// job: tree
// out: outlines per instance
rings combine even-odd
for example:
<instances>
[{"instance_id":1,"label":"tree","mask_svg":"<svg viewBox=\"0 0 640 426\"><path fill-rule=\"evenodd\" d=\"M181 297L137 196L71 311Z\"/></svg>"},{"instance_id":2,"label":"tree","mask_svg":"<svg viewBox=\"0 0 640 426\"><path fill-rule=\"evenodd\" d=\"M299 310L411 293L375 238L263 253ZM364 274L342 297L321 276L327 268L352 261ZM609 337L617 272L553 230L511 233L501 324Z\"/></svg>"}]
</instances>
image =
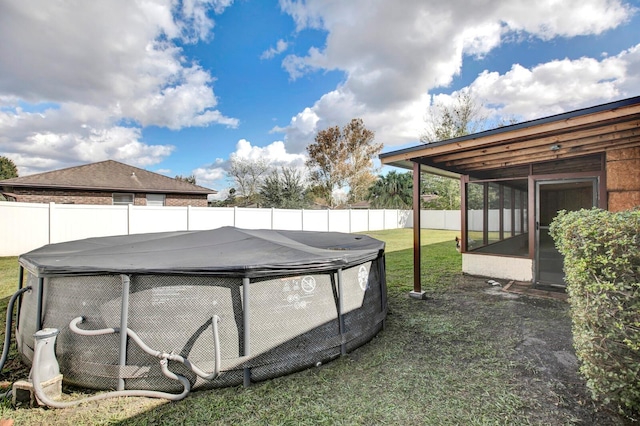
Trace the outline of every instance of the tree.
<instances>
[{"instance_id":1,"label":"tree","mask_svg":"<svg viewBox=\"0 0 640 426\"><path fill-rule=\"evenodd\" d=\"M346 181L349 187L348 202L354 203L366 199L369 187L377 180L374 171L372 158L378 155L382 148L382 143L374 143L374 132L366 129L362 119L353 119L350 123L343 128L343 136L346 142L347 156L347 160Z\"/></svg>"},{"instance_id":2,"label":"tree","mask_svg":"<svg viewBox=\"0 0 640 426\"><path fill-rule=\"evenodd\" d=\"M483 105L467 90L458 91L454 96L454 102L450 105L446 105L442 103L433 102L428 111L429 116L428 125L424 132L420 137L421 142L428 143L455 138L480 131L484 129L487 119L483 112Z\"/></svg>"},{"instance_id":3,"label":"tree","mask_svg":"<svg viewBox=\"0 0 640 426\"><path fill-rule=\"evenodd\" d=\"M421 190L422 194L433 194L438 196L437 197L422 204L424 208L438 210L456 210L460 208L460 181L456 179L430 174L423 174L421 177Z\"/></svg>"},{"instance_id":4,"label":"tree","mask_svg":"<svg viewBox=\"0 0 640 426\"><path fill-rule=\"evenodd\" d=\"M333 191L348 185L350 188L348 200L352 202L362 200L366 197L367 189L375 179L372 158L382 150L382 144L373 143L374 133L366 128L362 120L358 118L353 120L341 129L337 126L322 130L316 135L314 143L310 144L307 148L309 159L306 164L310 171L310 182L320 190L322 197L329 207L334 207Z\"/></svg>"},{"instance_id":5,"label":"tree","mask_svg":"<svg viewBox=\"0 0 640 426\"><path fill-rule=\"evenodd\" d=\"M265 178L260 189L260 194L264 207L282 208L291 209L300 209L308 207L310 203L307 194L307 189L300 172L293 168L288 168L282 167L281 170L275 170Z\"/></svg>"},{"instance_id":6,"label":"tree","mask_svg":"<svg viewBox=\"0 0 640 426\"><path fill-rule=\"evenodd\" d=\"M262 159L251 160L242 158L232 155L228 172L236 184L240 193L244 198L244 204L247 205L258 202L258 192L263 180L263 177L270 167L266 160Z\"/></svg>"},{"instance_id":7,"label":"tree","mask_svg":"<svg viewBox=\"0 0 640 426\"><path fill-rule=\"evenodd\" d=\"M236 202L236 194L237 192L235 188L230 188L228 192L228 196L227 197L224 201L226 202L226 205L234 205Z\"/></svg>"},{"instance_id":8,"label":"tree","mask_svg":"<svg viewBox=\"0 0 640 426\"><path fill-rule=\"evenodd\" d=\"M196 185L196 179L195 175L191 174L193 175L185 176L179 175L175 176L176 181L177 180L186 182L192 184Z\"/></svg>"},{"instance_id":9,"label":"tree","mask_svg":"<svg viewBox=\"0 0 640 426\"><path fill-rule=\"evenodd\" d=\"M223 207L234 206L236 202L235 196L236 190L233 188L229 188L228 191L226 199L211 200L210 199L208 203L209 207Z\"/></svg>"},{"instance_id":10,"label":"tree","mask_svg":"<svg viewBox=\"0 0 640 426\"><path fill-rule=\"evenodd\" d=\"M315 191L319 194L329 207L333 207L333 190L344 185L345 181L344 172L344 164L346 163L347 153L343 146L341 130L337 125L318 132L315 138L315 142L306 147L309 157L306 164L310 171L310 181L316 186Z\"/></svg>"},{"instance_id":11,"label":"tree","mask_svg":"<svg viewBox=\"0 0 640 426\"><path fill-rule=\"evenodd\" d=\"M0 156L0 180L8 179L18 177L18 171L16 166L14 162L9 158L4 156Z\"/></svg>"},{"instance_id":12,"label":"tree","mask_svg":"<svg viewBox=\"0 0 640 426\"><path fill-rule=\"evenodd\" d=\"M506 119L501 118L491 124L483 111L483 105L467 89L454 93L452 105L435 102L429 108L429 125L419 139L424 143L428 143L460 137L492 127L500 127L517 123L516 117L510 117ZM460 208L460 184L458 180L429 174L421 177L422 194L436 194L438 197L424 203L424 207L432 209L454 210ZM482 209L482 191L478 192L476 185L469 185L467 208L474 208L479 201Z\"/></svg>"},{"instance_id":13,"label":"tree","mask_svg":"<svg viewBox=\"0 0 640 426\"><path fill-rule=\"evenodd\" d=\"M395 171L391 171L386 175L380 175L373 185L369 188L367 198L370 202L372 208L379 209L389 208L390 209L406 209L411 208L413 191L412 173L398 173Z\"/></svg>"}]
</instances>

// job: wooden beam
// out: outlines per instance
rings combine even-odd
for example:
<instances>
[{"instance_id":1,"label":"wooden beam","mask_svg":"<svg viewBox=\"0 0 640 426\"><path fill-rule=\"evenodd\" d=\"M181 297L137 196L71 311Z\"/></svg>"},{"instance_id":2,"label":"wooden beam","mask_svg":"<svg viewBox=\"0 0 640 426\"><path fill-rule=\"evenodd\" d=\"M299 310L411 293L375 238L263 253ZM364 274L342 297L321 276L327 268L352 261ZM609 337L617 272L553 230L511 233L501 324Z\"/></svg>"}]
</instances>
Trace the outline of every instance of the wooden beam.
<instances>
[{"instance_id":1,"label":"wooden beam","mask_svg":"<svg viewBox=\"0 0 640 426\"><path fill-rule=\"evenodd\" d=\"M528 225L528 236L529 258L534 260L534 283L538 279L537 274L538 267L535 263L536 255L535 257L536 247L535 241L537 234L537 219L535 192L535 183L534 178L530 175L528 178L528 195L526 203L527 207Z\"/></svg>"},{"instance_id":2,"label":"wooden beam","mask_svg":"<svg viewBox=\"0 0 640 426\"><path fill-rule=\"evenodd\" d=\"M421 285L421 237L420 198L420 190L421 172L419 163L414 163L413 166L413 241L414 245L413 250L413 290L412 295L416 296L422 294Z\"/></svg>"},{"instance_id":3,"label":"wooden beam","mask_svg":"<svg viewBox=\"0 0 640 426\"><path fill-rule=\"evenodd\" d=\"M461 233L460 237L461 241L461 253L465 253L467 250L467 241L468 237L467 232L468 225L467 212L467 202L468 198L467 191L467 185L469 181L469 175L462 175L460 178L461 207Z\"/></svg>"}]
</instances>

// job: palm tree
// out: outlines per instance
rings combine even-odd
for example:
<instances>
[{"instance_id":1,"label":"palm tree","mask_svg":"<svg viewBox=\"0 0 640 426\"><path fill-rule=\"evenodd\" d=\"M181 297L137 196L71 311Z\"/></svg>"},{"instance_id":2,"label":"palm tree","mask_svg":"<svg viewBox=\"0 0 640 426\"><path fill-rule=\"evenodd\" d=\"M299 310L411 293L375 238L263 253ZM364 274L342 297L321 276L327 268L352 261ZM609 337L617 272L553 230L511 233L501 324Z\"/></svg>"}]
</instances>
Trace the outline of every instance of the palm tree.
<instances>
[{"instance_id":1,"label":"palm tree","mask_svg":"<svg viewBox=\"0 0 640 426\"><path fill-rule=\"evenodd\" d=\"M409 209L412 205L412 192L413 188L412 173L398 173L395 171L390 171L388 174L379 176L378 180L369 188L368 198L372 208Z\"/></svg>"}]
</instances>

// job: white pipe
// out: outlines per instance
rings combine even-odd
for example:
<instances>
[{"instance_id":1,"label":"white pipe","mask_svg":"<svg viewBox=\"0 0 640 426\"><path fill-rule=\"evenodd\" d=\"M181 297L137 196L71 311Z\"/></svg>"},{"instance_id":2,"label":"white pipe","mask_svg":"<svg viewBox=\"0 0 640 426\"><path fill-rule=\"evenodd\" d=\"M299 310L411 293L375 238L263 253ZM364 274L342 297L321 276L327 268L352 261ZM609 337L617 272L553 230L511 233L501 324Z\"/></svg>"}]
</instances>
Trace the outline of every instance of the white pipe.
<instances>
[{"instance_id":1,"label":"white pipe","mask_svg":"<svg viewBox=\"0 0 640 426\"><path fill-rule=\"evenodd\" d=\"M177 354L164 352L155 350L146 345L136 333L132 329L127 329L127 335L145 352L153 357L175 361L183 364L197 375L206 380L212 380L218 377L221 360L218 327L219 317L215 314L212 318L212 322L214 342L215 367L213 372L209 373L202 370L185 358ZM87 330L78 328L78 324L84 321L84 317L77 317L70 322L70 330L79 335L92 336L102 335L116 333L120 331L118 328L109 328L94 330Z\"/></svg>"},{"instance_id":2,"label":"white pipe","mask_svg":"<svg viewBox=\"0 0 640 426\"><path fill-rule=\"evenodd\" d=\"M179 394L174 394L156 391L138 390L131 390L115 391L84 398L79 400L63 402L54 400L48 397L42 388L39 369L39 365L43 346L38 344L36 339L31 377L33 384L34 390L39 401L50 407L57 408L67 408L78 405L82 403L102 400L110 398L136 396L167 399L177 401L186 397L190 391L190 383L185 377L177 375L168 370L166 358L160 361L161 370L165 376L171 379L179 381L183 386L183 391Z\"/></svg>"},{"instance_id":3,"label":"white pipe","mask_svg":"<svg viewBox=\"0 0 640 426\"><path fill-rule=\"evenodd\" d=\"M167 399L175 402L186 397L191 389L189 380L168 370L168 360L180 362L189 368L197 375L206 380L213 380L218 376L221 360L218 329L219 317L215 314L212 318L212 325L214 341L215 367L213 373L206 373L193 364L187 359L179 355L155 350L146 345L135 332L127 328L127 335L140 346L142 350L152 356L160 358L160 364L161 370L166 377L180 382L183 386L183 391L179 394L175 394L157 391L143 390L121 390L109 392L78 400L63 402L54 400L48 397L42 388L39 368L43 345L38 343L37 337L35 346L31 377L36 395L39 401L52 408L68 408L82 403L102 400L110 398L136 396ZM119 332L119 328L107 328L95 330L84 330L77 327L84 321L84 317L77 317L70 322L70 329L75 333L86 336L94 336L110 334ZM56 342L54 337L52 344Z\"/></svg>"}]
</instances>

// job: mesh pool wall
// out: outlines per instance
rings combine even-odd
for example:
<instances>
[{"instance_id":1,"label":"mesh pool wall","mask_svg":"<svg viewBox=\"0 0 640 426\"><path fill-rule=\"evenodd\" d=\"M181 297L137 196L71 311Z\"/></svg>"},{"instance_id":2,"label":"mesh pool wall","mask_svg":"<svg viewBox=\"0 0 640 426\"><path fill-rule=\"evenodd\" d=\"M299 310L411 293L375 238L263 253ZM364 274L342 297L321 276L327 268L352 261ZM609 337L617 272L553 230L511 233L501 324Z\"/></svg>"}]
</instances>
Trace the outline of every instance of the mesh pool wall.
<instances>
[{"instance_id":1,"label":"mesh pool wall","mask_svg":"<svg viewBox=\"0 0 640 426\"><path fill-rule=\"evenodd\" d=\"M212 371L214 367L214 345L212 317L217 314L221 357L220 375L212 381L201 379L181 364L170 361L169 370L188 378L195 389L242 385L244 369L250 369L252 381L265 380L324 363L371 340L382 328L386 313L386 287L383 255L376 259L338 271L252 279L249 284L249 300L243 300L243 278L182 275L131 275L128 297L128 326L152 349L182 355L203 370ZM124 379L126 389L141 389L179 391L182 385L163 376L157 359L145 353L131 339L126 346L126 365L119 365L120 335L80 336L68 329L72 319L82 315L86 320L78 327L89 330L120 327L123 284L119 275L45 277L42 298L42 328L51 327L61 330L56 343L56 354L65 383L93 389L116 389L119 379ZM16 334L18 349L25 361L30 364L33 356L33 335L37 330L37 290L26 293L21 303ZM244 316L249 311L249 347L245 348ZM38 288L37 279L28 272L26 284Z\"/></svg>"}]
</instances>

